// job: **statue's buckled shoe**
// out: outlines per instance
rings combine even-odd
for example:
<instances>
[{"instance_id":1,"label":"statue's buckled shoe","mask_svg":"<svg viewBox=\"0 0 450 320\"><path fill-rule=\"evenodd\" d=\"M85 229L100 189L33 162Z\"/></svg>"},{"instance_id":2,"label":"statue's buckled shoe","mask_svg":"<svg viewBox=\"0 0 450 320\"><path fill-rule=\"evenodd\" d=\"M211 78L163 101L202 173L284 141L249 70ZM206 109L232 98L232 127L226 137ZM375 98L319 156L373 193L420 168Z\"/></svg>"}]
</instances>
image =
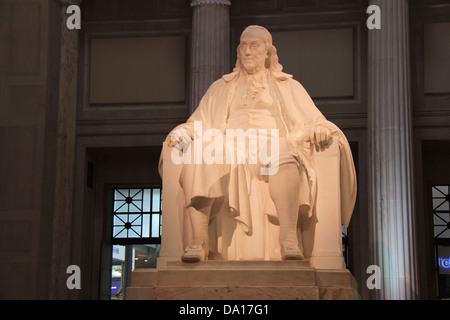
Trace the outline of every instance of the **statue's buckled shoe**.
<instances>
[{"instance_id":1,"label":"statue's buckled shoe","mask_svg":"<svg viewBox=\"0 0 450 320\"><path fill-rule=\"evenodd\" d=\"M286 246L282 246L281 254L282 256L282 260L302 260L305 258L302 252L297 245L286 245Z\"/></svg>"},{"instance_id":2,"label":"statue's buckled shoe","mask_svg":"<svg viewBox=\"0 0 450 320\"><path fill-rule=\"evenodd\" d=\"M204 250L202 245L200 244L195 244L187 247L184 254L182 256L182 261L185 262L193 263L198 262L205 260L205 250Z\"/></svg>"}]
</instances>

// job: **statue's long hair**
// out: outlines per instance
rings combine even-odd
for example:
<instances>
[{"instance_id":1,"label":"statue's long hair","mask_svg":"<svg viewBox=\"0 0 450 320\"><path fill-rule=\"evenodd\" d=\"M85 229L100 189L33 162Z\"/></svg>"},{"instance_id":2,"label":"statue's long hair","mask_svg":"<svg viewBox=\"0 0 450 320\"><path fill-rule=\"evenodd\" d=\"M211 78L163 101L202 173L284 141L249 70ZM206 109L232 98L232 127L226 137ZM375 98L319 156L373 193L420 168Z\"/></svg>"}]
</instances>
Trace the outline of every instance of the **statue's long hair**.
<instances>
[{"instance_id":1,"label":"statue's long hair","mask_svg":"<svg viewBox=\"0 0 450 320\"><path fill-rule=\"evenodd\" d=\"M280 72L282 71L283 67L279 62L279 60L276 47L272 44L272 36L266 28L259 26L255 25L251 25L246 28L243 32L241 36L248 30L257 29L263 31L265 35L263 40L266 45L269 49L268 50L268 56L265 62L265 67L271 71L275 71ZM237 71L241 70L242 66L240 61L239 48L238 46L237 53L237 59L235 67L233 71Z\"/></svg>"}]
</instances>

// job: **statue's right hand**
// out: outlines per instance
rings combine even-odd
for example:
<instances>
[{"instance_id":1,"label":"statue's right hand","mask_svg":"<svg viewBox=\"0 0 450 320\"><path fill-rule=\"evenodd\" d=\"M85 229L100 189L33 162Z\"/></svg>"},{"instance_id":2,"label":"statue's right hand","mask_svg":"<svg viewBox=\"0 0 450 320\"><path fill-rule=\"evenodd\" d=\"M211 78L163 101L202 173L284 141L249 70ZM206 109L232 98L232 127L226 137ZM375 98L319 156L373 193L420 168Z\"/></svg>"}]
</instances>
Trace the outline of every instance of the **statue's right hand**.
<instances>
[{"instance_id":1,"label":"statue's right hand","mask_svg":"<svg viewBox=\"0 0 450 320\"><path fill-rule=\"evenodd\" d=\"M169 135L169 139L168 146L170 147L174 147L179 150L182 151L183 149L188 147L191 142L194 138L193 134L186 128L180 126L172 130L172 131Z\"/></svg>"}]
</instances>

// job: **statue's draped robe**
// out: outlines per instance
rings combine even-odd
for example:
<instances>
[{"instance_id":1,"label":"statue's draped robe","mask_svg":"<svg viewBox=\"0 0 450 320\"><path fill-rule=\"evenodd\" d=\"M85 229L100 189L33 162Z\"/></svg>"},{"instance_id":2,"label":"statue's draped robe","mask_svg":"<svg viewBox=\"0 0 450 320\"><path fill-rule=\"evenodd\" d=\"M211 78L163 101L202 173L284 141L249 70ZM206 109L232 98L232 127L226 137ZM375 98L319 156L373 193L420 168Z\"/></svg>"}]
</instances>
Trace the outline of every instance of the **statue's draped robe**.
<instances>
[{"instance_id":1,"label":"statue's draped robe","mask_svg":"<svg viewBox=\"0 0 450 320\"><path fill-rule=\"evenodd\" d=\"M351 217L356 197L356 175L351 152L348 142L343 133L332 123L327 121L315 105L303 86L289 75L281 72L268 72L268 82L276 96L276 106L281 117L281 130L292 146L299 165L301 184L298 204L300 208L310 208L305 212L300 212L311 219L314 215L317 187L317 181L314 169L313 156L315 149L307 139L318 124L328 128L335 141L339 142L340 156L340 178L341 214L342 224L347 227ZM264 213L272 223L277 224L277 214L265 183L253 184L248 181L245 170L237 170L237 165L221 164L208 165L203 162L202 164L189 164L194 171L193 181L180 181L180 184L190 183L192 188L192 196L186 200L186 206L196 206L196 200L202 197L217 199L217 204L213 208L218 217L221 213L232 217L242 228L247 235L253 234L249 195L252 191L252 185L258 186L259 211ZM212 84L202 99L198 107L185 124L179 126L188 130L197 138L201 139L204 132L209 129L218 129L225 137L231 102L239 80L240 72L236 71L224 76ZM201 123L201 133L195 124ZM237 182L230 187L230 179ZM210 242L214 244L214 238ZM224 226L219 222L220 227Z\"/></svg>"}]
</instances>

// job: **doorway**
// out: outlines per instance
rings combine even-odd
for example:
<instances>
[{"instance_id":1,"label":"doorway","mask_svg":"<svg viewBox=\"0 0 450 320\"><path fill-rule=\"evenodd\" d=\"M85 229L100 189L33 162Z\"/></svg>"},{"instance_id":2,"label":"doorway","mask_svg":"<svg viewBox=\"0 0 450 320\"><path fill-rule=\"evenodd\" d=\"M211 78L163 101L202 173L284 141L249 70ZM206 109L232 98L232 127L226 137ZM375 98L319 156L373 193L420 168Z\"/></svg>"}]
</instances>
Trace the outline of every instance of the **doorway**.
<instances>
[{"instance_id":1,"label":"doorway","mask_svg":"<svg viewBox=\"0 0 450 320\"><path fill-rule=\"evenodd\" d=\"M430 286L431 292L436 292L432 295L439 299L450 299L450 172L448 168L450 161L450 141L447 140L435 141L424 141L422 145L424 190L424 200L425 208L424 213L426 226L426 230L421 231L428 233L427 242L428 256L431 281Z\"/></svg>"},{"instance_id":2,"label":"doorway","mask_svg":"<svg viewBox=\"0 0 450 320\"><path fill-rule=\"evenodd\" d=\"M107 226L106 230L110 233L112 249L111 273L109 277L109 258L101 272L107 272L101 278L105 280L102 284L106 297L106 289L110 286L110 299L123 301L126 297L126 289L131 283L132 272L137 268L155 268L160 249L161 239L161 226L162 198L161 185L151 187L145 186L124 187L120 186L107 187L107 216L105 220Z\"/></svg>"},{"instance_id":3,"label":"doorway","mask_svg":"<svg viewBox=\"0 0 450 320\"><path fill-rule=\"evenodd\" d=\"M156 258L158 257L161 239L161 179L158 172L158 166L161 147L120 147L118 148L93 148L86 151L87 186L90 196L85 198L84 211L86 226L83 232L85 236L83 254L88 265L89 272L86 276L86 283L90 288L89 299L112 300L121 300L126 298L126 287L131 285L132 271L136 268L143 268L156 267Z\"/></svg>"}]
</instances>

